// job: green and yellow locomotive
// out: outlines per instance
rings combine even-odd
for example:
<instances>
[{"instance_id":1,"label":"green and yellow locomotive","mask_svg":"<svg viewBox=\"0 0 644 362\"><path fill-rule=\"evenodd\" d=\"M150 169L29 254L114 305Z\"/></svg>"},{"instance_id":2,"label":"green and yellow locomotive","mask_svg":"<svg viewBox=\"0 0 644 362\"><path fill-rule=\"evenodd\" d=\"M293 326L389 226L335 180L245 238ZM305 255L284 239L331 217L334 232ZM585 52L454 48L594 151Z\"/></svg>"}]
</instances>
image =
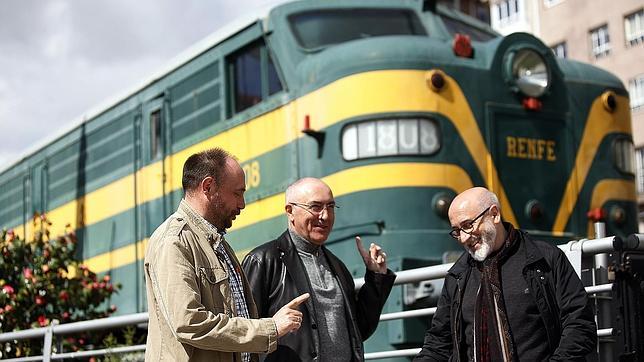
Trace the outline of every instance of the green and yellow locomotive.
<instances>
[{"instance_id":1,"label":"green and yellow locomotive","mask_svg":"<svg viewBox=\"0 0 644 362\"><path fill-rule=\"evenodd\" d=\"M185 159L194 152L219 145L238 157L247 175L246 208L231 227L227 238L240 254L277 236L285 227L283 192L288 184L303 176L322 177L332 188L340 207L328 244L359 277L364 273L352 238L357 234L384 247L396 269L439 263L461 248L448 236L447 206L456 194L474 185L484 185L499 194L507 220L541 238L560 242L592 235L591 218L604 217L609 235L626 235L636 231L637 220L629 98L621 82L610 73L582 63L556 58L547 46L531 35L520 33L502 37L477 21L426 1L400 0L382 1L334 0L292 2L212 35L176 63L104 109L89 115L80 125L0 173L0 224L30 238L34 231L33 215L46 213L56 234L70 222L82 243L82 256L90 267L124 286L113 302L122 314L145 311L142 259L144 246L152 231L174 210L181 197L181 170ZM423 335L408 338L401 334L390 338L391 344L419 342ZM409 308L402 295L394 295L389 310Z\"/></svg>"}]
</instances>

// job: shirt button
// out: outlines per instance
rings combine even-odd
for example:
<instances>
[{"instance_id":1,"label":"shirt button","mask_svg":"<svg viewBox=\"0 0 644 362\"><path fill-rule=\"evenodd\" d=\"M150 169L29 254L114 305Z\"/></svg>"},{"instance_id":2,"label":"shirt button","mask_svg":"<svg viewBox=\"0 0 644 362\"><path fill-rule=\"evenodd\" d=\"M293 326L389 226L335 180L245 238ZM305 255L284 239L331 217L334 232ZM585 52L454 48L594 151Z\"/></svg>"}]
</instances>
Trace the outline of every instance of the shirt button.
<instances>
[{"instance_id":1,"label":"shirt button","mask_svg":"<svg viewBox=\"0 0 644 362\"><path fill-rule=\"evenodd\" d=\"M313 323L315 324L312 324L311 328L313 329L317 329L317 324Z\"/></svg>"},{"instance_id":2,"label":"shirt button","mask_svg":"<svg viewBox=\"0 0 644 362\"><path fill-rule=\"evenodd\" d=\"M311 357L313 358L317 358L317 354L314 350L312 353L311 351Z\"/></svg>"}]
</instances>

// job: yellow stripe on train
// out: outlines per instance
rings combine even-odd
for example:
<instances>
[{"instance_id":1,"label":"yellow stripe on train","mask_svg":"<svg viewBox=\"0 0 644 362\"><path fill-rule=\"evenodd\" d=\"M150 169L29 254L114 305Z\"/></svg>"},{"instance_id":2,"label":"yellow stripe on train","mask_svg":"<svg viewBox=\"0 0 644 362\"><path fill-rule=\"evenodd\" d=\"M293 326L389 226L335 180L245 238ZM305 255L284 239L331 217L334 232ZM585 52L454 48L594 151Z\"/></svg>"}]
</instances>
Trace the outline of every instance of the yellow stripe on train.
<instances>
[{"instance_id":1,"label":"yellow stripe on train","mask_svg":"<svg viewBox=\"0 0 644 362\"><path fill-rule=\"evenodd\" d=\"M629 101L627 97L616 95L617 105L614 112L608 112L603 106L601 97L598 97L593 103L591 107L581 141L577 153L574 168L566 185L565 191L553 225L553 234L560 235L563 233L577 202L580 190L582 189L595 156L600 144L603 140L605 136L611 133L631 133L631 123ZM634 200L634 197L629 200Z\"/></svg>"},{"instance_id":2,"label":"yellow stripe on train","mask_svg":"<svg viewBox=\"0 0 644 362\"><path fill-rule=\"evenodd\" d=\"M390 163L357 167L344 170L323 178L333 190L336 197L342 196L357 192L388 188L403 187L444 187L459 193L473 186L471 179L465 170L456 165L423 163ZM143 257L147 239L136 243L138 250L131 244L85 260L91 269L97 272L103 272L130 264ZM284 192L248 205L246 209L240 214L230 231L237 230L252 225L260 220L264 220L279 216L284 212Z\"/></svg>"},{"instance_id":3,"label":"yellow stripe on train","mask_svg":"<svg viewBox=\"0 0 644 362\"><path fill-rule=\"evenodd\" d=\"M291 142L302 136L299 130L301 121L308 115L313 129L322 129L356 116L385 112L433 112L442 114L453 122L464 141L487 185L498 194L508 220L516 224L516 220L483 137L465 97L457 83L450 77L446 76L447 85L442 92L437 94L428 89L425 79L429 72L416 70L385 70L357 74L336 81L296 100L278 109L235 127L168 157L164 161L149 165L136 173L136 183L146 185L138 188L136 198L139 204L162 197L163 193L180 189L182 168L185 159L193 153L217 145L228 150L243 162L267 153ZM67 222L75 228L81 225L88 226L134 207L134 176L130 175L47 213L54 224L53 232L60 232ZM359 92L364 96L358 99L350 96ZM162 179L161 166L165 168L166 178ZM258 202L270 203L275 196Z\"/></svg>"}]
</instances>

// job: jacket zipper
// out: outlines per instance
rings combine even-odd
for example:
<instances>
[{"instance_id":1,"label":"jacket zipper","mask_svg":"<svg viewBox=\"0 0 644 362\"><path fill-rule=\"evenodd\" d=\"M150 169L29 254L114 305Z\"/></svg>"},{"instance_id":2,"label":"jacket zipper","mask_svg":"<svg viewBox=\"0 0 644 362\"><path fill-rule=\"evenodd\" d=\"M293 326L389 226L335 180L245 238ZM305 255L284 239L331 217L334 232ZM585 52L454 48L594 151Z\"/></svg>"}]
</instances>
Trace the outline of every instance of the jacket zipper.
<instances>
[{"instance_id":1,"label":"jacket zipper","mask_svg":"<svg viewBox=\"0 0 644 362\"><path fill-rule=\"evenodd\" d=\"M454 329L453 333L455 340L454 346L455 352L454 354L457 358L457 360L460 360L460 334L458 333L460 330L460 317L461 313L460 313L462 306L462 297L463 295L462 290L461 279L462 279L460 274L456 279L457 285L457 307L455 312L454 323Z\"/></svg>"}]
</instances>

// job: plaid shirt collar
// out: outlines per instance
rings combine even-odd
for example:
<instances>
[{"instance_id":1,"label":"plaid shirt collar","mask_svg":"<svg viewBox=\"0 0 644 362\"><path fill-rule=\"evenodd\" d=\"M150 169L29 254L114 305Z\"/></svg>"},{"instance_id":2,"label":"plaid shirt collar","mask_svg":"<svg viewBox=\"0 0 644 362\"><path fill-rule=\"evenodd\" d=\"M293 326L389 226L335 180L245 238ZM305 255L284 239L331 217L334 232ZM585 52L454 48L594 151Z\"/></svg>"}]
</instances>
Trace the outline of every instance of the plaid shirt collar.
<instances>
[{"instance_id":1,"label":"plaid shirt collar","mask_svg":"<svg viewBox=\"0 0 644 362\"><path fill-rule=\"evenodd\" d=\"M215 226L209 222L193 209L188 202L183 199L182 198L179 208L186 216L198 229L207 239L211 243L213 248L217 249L225 232L226 231L219 231L216 226Z\"/></svg>"}]
</instances>

